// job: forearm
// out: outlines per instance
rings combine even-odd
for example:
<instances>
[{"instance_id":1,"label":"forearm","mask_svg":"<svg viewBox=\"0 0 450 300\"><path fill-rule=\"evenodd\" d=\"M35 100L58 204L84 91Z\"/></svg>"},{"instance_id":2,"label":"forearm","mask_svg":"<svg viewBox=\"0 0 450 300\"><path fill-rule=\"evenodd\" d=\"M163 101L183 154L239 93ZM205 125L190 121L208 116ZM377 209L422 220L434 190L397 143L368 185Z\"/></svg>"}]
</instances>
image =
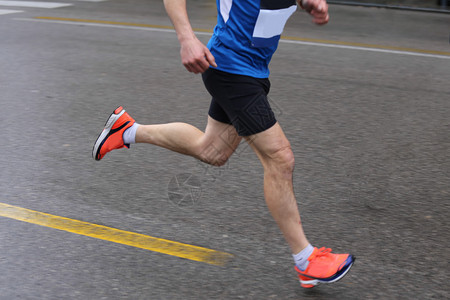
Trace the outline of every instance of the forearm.
<instances>
[{"instance_id":1,"label":"forearm","mask_svg":"<svg viewBox=\"0 0 450 300\"><path fill-rule=\"evenodd\" d=\"M188 17L186 5L186 0L164 0L164 5L167 13L175 28L177 34L178 40L182 43L183 41L195 38L195 35L193 31Z\"/></svg>"},{"instance_id":2,"label":"forearm","mask_svg":"<svg viewBox=\"0 0 450 300\"><path fill-rule=\"evenodd\" d=\"M165 8L175 28L180 44L180 54L182 63L188 71L196 74L205 72L210 66L217 67L214 57L206 46L202 42L198 40L192 28L188 17L186 5L186 0L164 0Z\"/></svg>"}]
</instances>

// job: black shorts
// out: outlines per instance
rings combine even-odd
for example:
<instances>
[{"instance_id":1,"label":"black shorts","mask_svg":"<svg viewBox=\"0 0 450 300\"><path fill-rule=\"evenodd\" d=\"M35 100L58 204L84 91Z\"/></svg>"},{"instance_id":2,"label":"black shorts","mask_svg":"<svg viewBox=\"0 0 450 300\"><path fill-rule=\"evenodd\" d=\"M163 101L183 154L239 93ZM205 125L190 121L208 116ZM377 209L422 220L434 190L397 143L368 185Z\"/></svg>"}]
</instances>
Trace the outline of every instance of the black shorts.
<instances>
[{"instance_id":1,"label":"black shorts","mask_svg":"<svg viewBox=\"0 0 450 300\"><path fill-rule=\"evenodd\" d=\"M267 96L270 89L270 82L267 78L263 79L240 75L233 74L210 68L201 75L206 88L212 96L209 112L209 116L217 121L229 124L233 124L239 136L249 136L263 131L273 126L276 122L275 116L270 106Z\"/></svg>"}]
</instances>

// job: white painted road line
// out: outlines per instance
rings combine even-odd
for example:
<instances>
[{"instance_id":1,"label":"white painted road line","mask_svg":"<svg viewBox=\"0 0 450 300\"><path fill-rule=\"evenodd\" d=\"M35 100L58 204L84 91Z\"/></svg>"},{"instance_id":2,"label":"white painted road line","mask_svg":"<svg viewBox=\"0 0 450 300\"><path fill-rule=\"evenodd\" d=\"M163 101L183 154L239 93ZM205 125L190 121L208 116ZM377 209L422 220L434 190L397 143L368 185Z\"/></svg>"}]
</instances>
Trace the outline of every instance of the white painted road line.
<instances>
[{"instance_id":1,"label":"white painted road line","mask_svg":"<svg viewBox=\"0 0 450 300\"><path fill-rule=\"evenodd\" d=\"M12 10L4 10L0 9L0 15L2 15L14 13L19 13L24 11Z\"/></svg>"},{"instance_id":2,"label":"white painted road line","mask_svg":"<svg viewBox=\"0 0 450 300\"><path fill-rule=\"evenodd\" d=\"M375 48L357 46L345 45L329 44L313 42L286 40L280 40L280 43L299 44L303 45L316 46L324 47L337 48L355 50L367 51L383 53L396 54L416 56L424 57L428 57L444 59L450 59L450 56L436 54L432 54L416 52L387 49Z\"/></svg>"},{"instance_id":3,"label":"white painted road line","mask_svg":"<svg viewBox=\"0 0 450 300\"><path fill-rule=\"evenodd\" d=\"M3 0L1 1L0 2L0 6L24 7L37 8L57 8L61 7L72 6L72 4L66 3L46 2L23 1L17 1Z\"/></svg>"}]
</instances>

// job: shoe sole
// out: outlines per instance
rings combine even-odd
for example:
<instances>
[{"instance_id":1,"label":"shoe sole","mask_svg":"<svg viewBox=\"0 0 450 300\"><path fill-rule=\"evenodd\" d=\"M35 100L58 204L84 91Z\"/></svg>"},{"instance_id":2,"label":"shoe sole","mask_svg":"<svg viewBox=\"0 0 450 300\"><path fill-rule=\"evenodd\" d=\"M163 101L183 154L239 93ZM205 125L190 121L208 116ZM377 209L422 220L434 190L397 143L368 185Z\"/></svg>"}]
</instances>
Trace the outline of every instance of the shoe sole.
<instances>
[{"instance_id":1,"label":"shoe sole","mask_svg":"<svg viewBox=\"0 0 450 300\"><path fill-rule=\"evenodd\" d=\"M123 108L117 115L115 111L112 113L106 122L103 130L98 137L94 145L92 153L93 158L98 161L102 159L98 157L99 153L101 149L101 147L104 143L110 132L115 122L126 112Z\"/></svg>"},{"instance_id":2,"label":"shoe sole","mask_svg":"<svg viewBox=\"0 0 450 300\"><path fill-rule=\"evenodd\" d=\"M344 271L335 277L336 278L331 277L331 279L319 279L303 280L299 279L300 282L302 287L307 288L311 288L316 286L321 283L333 283L338 281L344 277L348 272L350 270L354 263L356 258L352 255L352 262L348 265Z\"/></svg>"}]
</instances>

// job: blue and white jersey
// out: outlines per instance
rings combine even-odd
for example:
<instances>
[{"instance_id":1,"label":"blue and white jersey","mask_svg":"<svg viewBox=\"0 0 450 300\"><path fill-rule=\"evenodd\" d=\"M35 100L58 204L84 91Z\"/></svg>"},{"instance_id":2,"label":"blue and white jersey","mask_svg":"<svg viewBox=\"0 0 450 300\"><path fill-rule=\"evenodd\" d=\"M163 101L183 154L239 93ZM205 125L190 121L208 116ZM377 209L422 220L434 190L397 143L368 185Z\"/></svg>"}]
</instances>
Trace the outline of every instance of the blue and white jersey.
<instances>
[{"instance_id":1,"label":"blue and white jersey","mask_svg":"<svg viewBox=\"0 0 450 300\"><path fill-rule=\"evenodd\" d=\"M280 36L289 17L295 12L297 8L295 0L217 0L218 17L218 21L211 39L207 45L215 57L218 66L217 69L230 73L250 76L258 78L267 78L269 74L268 66L273 54L277 48Z\"/></svg>"}]
</instances>

